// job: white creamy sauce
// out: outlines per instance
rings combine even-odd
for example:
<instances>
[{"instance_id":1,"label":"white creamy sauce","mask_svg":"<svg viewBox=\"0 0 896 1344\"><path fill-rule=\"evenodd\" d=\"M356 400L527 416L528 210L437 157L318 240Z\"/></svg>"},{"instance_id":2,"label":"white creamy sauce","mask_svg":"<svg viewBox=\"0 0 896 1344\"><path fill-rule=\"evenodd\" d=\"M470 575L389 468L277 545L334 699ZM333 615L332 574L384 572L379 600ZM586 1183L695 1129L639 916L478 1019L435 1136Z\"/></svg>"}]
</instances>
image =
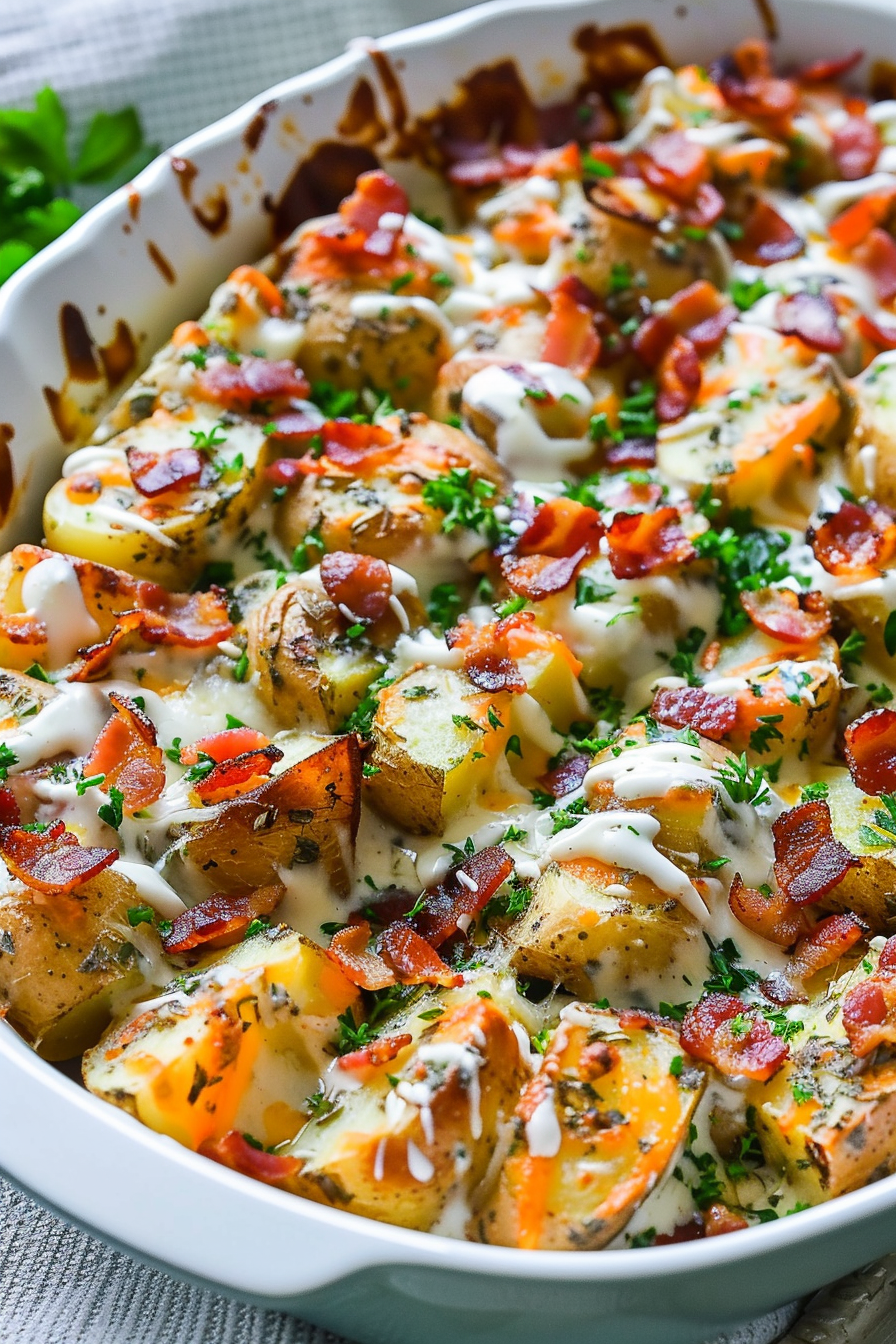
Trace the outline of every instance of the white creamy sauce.
<instances>
[{"instance_id":1,"label":"white creamy sauce","mask_svg":"<svg viewBox=\"0 0 896 1344\"><path fill-rule=\"evenodd\" d=\"M527 396L525 382L498 364L489 365L472 375L464 386L464 402L471 412L482 414L495 424L496 451L498 458L513 474L525 476L534 481L541 479L552 480L569 465L591 456L594 446L587 433L588 418L593 402L592 394L584 384L564 368L532 360L523 365L525 373L532 376L536 388L543 386L558 400L565 399L582 411L582 437L552 439L539 422L536 409L537 399Z\"/></svg>"},{"instance_id":2,"label":"white creamy sauce","mask_svg":"<svg viewBox=\"0 0 896 1344\"><path fill-rule=\"evenodd\" d=\"M395 295L374 292L354 295L350 302L350 314L361 321L387 321L391 318L399 318L423 320L438 328L448 344L454 346L454 327L440 307L432 300L424 297Z\"/></svg>"},{"instance_id":3,"label":"white creamy sauce","mask_svg":"<svg viewBox=\"0 0 896 1344\"><path fill-rule=\"evenodd\" d=\"M543 1099L538 1103L529 1119L525 1124L525 1133L530 1156L537 1158L553 1158L559 1153L562 1141L562 1133L555 1107L554 1090L550 1088Z\"/></svg>"},{"instance_id":4,"label":"white creamy sauce","mask_svg":"<svg viewBox=\"0 0 896 1344\"><path fill-rule=\"evenodd\" d=\"M102 639L99 626L87 610L77 575L71 564L61 556L54 556L38 563L25 574L22 584L22 601L28 615L34 616L44 624L47 634L47 659L49 668L57 669L73 661L80 647L89 647Z\"/></svg>"}]
</instances>

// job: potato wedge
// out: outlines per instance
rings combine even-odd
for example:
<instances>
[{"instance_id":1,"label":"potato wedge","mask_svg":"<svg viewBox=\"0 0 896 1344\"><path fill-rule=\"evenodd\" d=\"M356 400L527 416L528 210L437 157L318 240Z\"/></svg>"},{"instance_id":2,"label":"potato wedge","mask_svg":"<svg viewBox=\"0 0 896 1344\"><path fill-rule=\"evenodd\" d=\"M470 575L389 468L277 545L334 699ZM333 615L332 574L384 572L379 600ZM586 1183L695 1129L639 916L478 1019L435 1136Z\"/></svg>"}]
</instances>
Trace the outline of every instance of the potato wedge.
<instances>
[{"instance_id":1,"label":"potato wedge","mask_svg":"<svg viewBox=\"0 0 896 1344\"><path fill-rule=\"evenodd\" d=\"M870 495L881 504L896 506L896 413L894 409L896 393L896 363L889 352L875 358L862 373L850 382L849 389L854 400L855 418L853 427L846 445L846 461L850 485L858 496Z\"/></svg>"},{"instance_id":2,"label":"potato wedge","mask_svg":"<svg viewBox=\"0 0 896 1344\"><path fill-rule=\"evenodd\" d=\"M294 1137L303 1123L302 1105L333 1052L339 1014L351 1009L359 1014L358 992L321 948L282 925L261 932L173 982L163 996L141 1010L139 1002L125 1020L111 1028L84 1060L84 1081L91 1091L132 1114L153 1129L193 1149L237 1126L267 1145Z\"/></svg>"},{"instance_id":3,"label":"potato wedge","mask_svg":"<svg viewBox=\"0 0 896 1344\"><path fill-rule=\"evenodd\" d=\"M891 820L881 808L880 800L863 794L853 783L848 770L831 768L825 771L823 777L828 789L827 797L834 836L860 859L860 865L849 870L841 882L822 898L820 904L827 909L854 913L864 920L875 933L890 935L896 932L896 835L877 824L879 811L885 821Z\"/></svg>"},{"instance_id":4,"label":"potato wedge","mask_svg":"<svg viewBox=\"0 0 896 1344\"><path fill-rule=\"evenodd\" d=\"M278 870L306 863L322 863L338 894L348 894L353 866L354 843L360 815L361 764L357 741L353 736L324 739L298 734L278 737L277 743L286 754L277 773L253 792L209 808L210 820L188 823L169 860L182 862L207 885L208 892L253 889L278 880Z\"/></svg>"},{"instance_id":5,"label":"potato wedge","mask_svg":"<svg viewBox=\"0 0 896 1344\"><path fill-rule=\"evenodd\" d=\"M45 499L43 522L47 543L52 549L109 565L176 589L188 588L203 568L216 543L236 535L261 497L264 487L264 468L272 453L260 426L247 421L224 424L211 406L186 407L177 416L162 409L101 447L86 449L69 460L69 474L54 485ZM128 466L126 448L156 453L193 446L192 431L215 437L216 446L203 453L207 461L198 484L148 499L135 488Z\"/></svg>"},{"instance_id":6,"label":"potato wedge","mask_svg":"<svg viewBox=\"0 0 896 1344\"><path fill-rule=\"evenodd\" d=\"M368 761L379 771L367 780L368 796L377 808L412 834L441 834L450 818L467 805L474 793L489 786L496 762L508 742L511 701L510 692L481 692L463 672L432 666L411 671L379 692L379 703L372 725L373 747Z\"/></svg>"},{"instance_id":7,"label":"potato wedge","mask_svg":"<svg viewBox=\"0 0 896 1344\"><path fill-rule=\"evenodd\" d=\"M475 1220L481 1241L530 1249L599 1250L621 1231L637 1207L665 1175L687 1135L689 1121L704 1086L703 1072L689 1065L673 1077L672 1062L683 1059L676 1031L636 1013L614 1013L577 1003L566 1008L548 1046L541 1071L525 1087L514 1117L514 1138L500 1174L497 1190Z\"/></svg>"},{"instance_id":8,"label":"potato wedge","mask_svg":"<svg viewBox=\"0 0 896 1344\"><path fill-rule=\"evenodd\" d=\"M40 711L57 693L51 685L19 672L0 669L0 731L11 731L21 726L26 721Z\"/></svg>"},{"instance_id":9,"label":"potato wedge","mask_svg":"<svg viewBox=\"0 0 896 1344\"><path fill-rule=\"evenodd\" d=\"M67 895L46 897L12 880L0 896L0 1002L6 1006L10 1022L32 1043L39 1054L52 1061L73 1058L95 1043L109 1022L116 992L136 987L141 981L135 950L129 939L128 909L142 904L135 884L113 869L108 869Z\"/></svg>"},{"instance_id":10,"label":"potato wedge","mask_svg":"<svg viewBox=\"0 0 896 1344\"><path fill-rule=\"evenodd\" d=\"M589 860L567 860L550 864L535 885L530 905L506 935L513 950L513 965L523 978L533 976L562 984L567 990L590 1000L631 992L635 998L641 986L663 974L672 960L685 965L689 952L699 961L706 955L699 923L676 901L671 900L646 878Z\"/></svg>"},{"instance_id":11,"label":"potato wedge","mask_svg":"<svg viewBox=\"0 0 896 1344\"><path fill-rule=\"evenodd\" d=\"M379 1220L421 1230L431 1229L453 1194L468 1195L485 1175L504 1121L512 1112L525 1076L518 1041L508 1017L494 999L477 997L470 986L439 999L445 1011L390 1062L363 1071L368 1075L363 1087L333 1094L341 1108L324 1119L310 1123L288 1150L304 1160L296 1188L309 1198ZM387 1074L399 1080L393 1090Z\"/></svg>"}]
</instances>

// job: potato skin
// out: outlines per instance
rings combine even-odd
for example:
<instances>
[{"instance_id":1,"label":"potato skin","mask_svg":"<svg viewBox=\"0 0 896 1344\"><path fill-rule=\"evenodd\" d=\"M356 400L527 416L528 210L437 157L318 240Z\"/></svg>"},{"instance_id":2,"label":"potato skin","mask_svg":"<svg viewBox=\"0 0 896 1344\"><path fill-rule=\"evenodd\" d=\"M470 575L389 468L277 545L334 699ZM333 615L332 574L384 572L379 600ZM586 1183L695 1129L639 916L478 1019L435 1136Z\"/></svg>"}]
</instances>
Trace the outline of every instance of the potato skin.
<instances>
[{"instance_id":1,"label":"potato skin","mask_svg":"<svg viewBox=\"0 0 896 1344\"><path fill-rule=\"evenodd\" d=\"M681 238L669 241L649 223L626 219L590 202L583 207L580 224L575 225L575 238L565 246L563 270L575 275L600 296L610 292L614 265L628 264L634 277L643 277L646 283L639 287L654 300L668 298L697 279L704 277L721 284L718 258L709 244Z\"/></svg>"},{"instance_id":2,"label":"potato skin","mask_svg":"<svg viewBox=\"0 0 896 1344\"><path fill-rule=\"evenodd\" d=\"M475 1220L480 1240L495 1244L552 1250L598 1250L620 1232L641 1202L663 1176L687 1134L689 1121L703 1088L703 1073L685 1059L678 1077L669 1072L673 1060L683 1054L673 1025L656 1022L637 1012L615 1014L577 1003L565 1009L546 1051L541 1071L525 1087L514 1117L514 1136L494 1193Z\"/></svg>"},{"instance_id":3,"label":"potato skin","mask_svg":"<svg viewBox=\"0 0 896 1344\"><path fill-rule=\"evenodd\" d=\"M846 462L850 486L861 497L871 494L877 502L893 507L896 503L896 416L892 410L896 393L896 366L889 355L877 357L849 386L855 404L855 419L846 447ZM865 445L872 445L874 452L870 457L860 456Z\"/></svg>"},{"instance_id":4,"label":"potato skin","mask_svg":"<svg viewBox=\"0 0 896 1344\"><path fill-rule=\"evenodd\" d=\"M94 1044L110 1020L112 991L140 983L135 952L128 939L127 909L141 904L136 886L127 878L109 868L66 896L45 897L14 881L0 897L0 1003L6 1004L10 1023L28 1039L43 1058L54 1061L72 1059Z\"/></svg>"},{"instance_id":5,"label":"potato skin","mask_svg":"<svg viewBox=\"0 0 896 1344\"><path fill-rule=\"evenodd\" d=\"M432 1228L453 1191L470 1192L485 1175L504 1120L513 1111L524 1076L519 1045L505 1013L492 1000L479 998L466 989L466 999L446 999L444 1015L357 1091L340 1096L344 1109L322 1123L314 1122L297 1138L293 1151L305 1161L295 1184L298 1194L378 1220L420 1230ZM393 1109L386 1072L400 1079L395 1091L403 1106ZM426 1090L428 1118L424 1118L420 1104L404 1100L401 1095L418 1096Z\"/></svg>"},{"instance_id":6,"label":"potato skin","mask_svg":"<svg viewBox=\"0 0 896 1344\"><path fill-rule=\"evenodd\" d=\"M818 902L825 909L856 914L868 924L873 933L889 935L896 933L896 848L868 846L861 837L861 826L873 825L875 812L880 806L879 800L862 794L853 783L848 771L843 769L832 769L825 772L828 794L827 798L834 836L861 860L859 866L849 870L841 882Z\"/></svg>"}]
</instances>

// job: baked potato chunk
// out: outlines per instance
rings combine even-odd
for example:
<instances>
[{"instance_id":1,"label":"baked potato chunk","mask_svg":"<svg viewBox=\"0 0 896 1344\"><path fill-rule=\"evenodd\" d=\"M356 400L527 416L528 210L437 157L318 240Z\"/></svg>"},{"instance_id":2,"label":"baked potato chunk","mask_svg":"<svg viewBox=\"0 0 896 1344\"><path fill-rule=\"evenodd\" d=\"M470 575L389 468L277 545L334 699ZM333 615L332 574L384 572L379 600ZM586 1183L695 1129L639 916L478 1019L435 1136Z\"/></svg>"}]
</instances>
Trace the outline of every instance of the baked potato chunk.
<instances>
[{"instance_id":1,"label":"baked potato chunk","mask_svg":"<svg viewBox=\"0 0 896 1344\"><path fill-rule=\"evenodd\" d=\"M45 896L11 879L0 896L0 1000L11 1022L46 1060L72 1059L94 1044L109 1022L116 992L136 987L141 979L135 950L130 938L127 909L141 905L137 889L129 879L113 869L108 869L63 896Z\"/></svg>"},{"instance_id":2,"label":"baked potato chunk","mask_svg":"<svg viewBox=\"0 0 896 1344\"><path fill-rule=\"evenodd\" d=\"M224 423L213 407L195 405L174 414L162 409L101 447L87 449L69 459L68 473L51 488L44 505L43 525L48 545L53 549L121 569L181 591L196 579L218 543L236 536L264 491L264 468L272 454L261 426L245 421ZM174 488L157 489L169 470L189 472ZM142 476L136 464L159 463ZM209 447L195 449L196 435ZM134 480L142 480L143 493Z\"/></svg>"},{"instance_id":3,"label":"baked potato chunk","mask_svg":"<svg viewBox=\"0 0 896 1344\"><path fill-rule=\"evenodd\" d=\"M357 741L352 735L326 739L298 733L278 736L277 745L285 753L276 774L249 794L209 807L209 819L186 823L167 859L172 875L178 863L189 870L190 886L204 886L206 894L259 888L279 880L279 871L298 864L321 863L339 895L347 895L353 868L355 839L360 815L361 762Z\"/></svg>"},{"instance_id":4,"label":"baked potato chunk","mask_svg":"<svg viewBox=\"0 0 896 1344\"><path fill-rule=\"evenodd\" d=\"M368 796L377 808L412 834L441 834L450 818L468 804L475 792L489 786L496 762L505 749L509 735L511 697L509 692L481 692L463 672L445 668L431 667L412 670L379 692L379 703L372 725L372 750L368 761L378 771L367 780Z\"/></svg>"},{"instance_id":5,"label":"baked potato chunk","mask_svg":"<svg viewBox=\"0 0 896 1344\"><path fill-rule=\"evenodd\" d=\"M643 876L588 859L551 862L535 885L530 903L520 920L506 932L513 951L513 964L519 974L559 982L572 993L596 1000L629 985L636 995L641 983L662 974L672 960L685 961L689 950L701 955L704 946L700 926L690 914Z\"/></svg>"},{"instance_id":6,"label":"baked potato chunk","mask_svg":"<svg viewBox=\"0 0 896 1344\"><path fill-rule=\"evenodd\" d=\"M545 1052L543 1068L525 1087L514 1117L514 1137L495 1191L475 1221L481 1241L530 1249L599 1250L621 1231L637 1207L665 1175L687 1135L689 1122L704 1085L702 1071L684 1062L674 1028L635 1012L614 1013L577 1003L566 1008Z\"/></svg>"},{"instance_id":7,"label":"baked potato chunk","mask_svg":"<svg viewBox=\"0 0 896 1344\"><path fill-rule=\"evenodd\" d=\"M52 686L26 674L5 669L0 669L0 732L13 730L20 727L43 708L57 693Z\"/></svg>"},{"instance_id":8,"label":"baked potato chunk","mask_svg":"<svg viewBox=\"0 0 896 1344\"><path fill-rule=\"evenodd\" d=\"M512 1114L525 1074L511 1020L494 999L477 997L469 987L442 997L443 1014L411 1040L415 1027L397 1022L403 1033L392 1039L403 1043L396 1056L379 1065L356 1061L364 1086L331 1094L339 1109L322 1119L311 1122L287 1151L303 1160L296 1188L307 1197L372 1218L420 1230L431 1229L453 1194L469 1195L485 1175L505 1119ZM351 1079L351 1072L335 1064L331 1075Z\"/></svg>"},{"instance_id":9,"label":"baked potato chunk","mask_svg":"<svg viewBox=\"0 0 896 1344\"><path fill-rule=\"evenodd\" d=\"M806 446L810 440L832 445L845 430L841 401L833 371L806 346L767 328L737 323L704 369L702 387L691 415L660 429L656 458L660 470L695 494L711 481L713 495L732 507L761 509L763 502L790 490L810 464Z\"/></svg>"},{"instance_id":10,"label":"baked potato chunk","mask_svg":"<svg viewBox=\"0 0 896 1344\"><path fill-rule=\"evenodd\" d=\"M859 866L849 869L841 882L823 897L820 903L824 908L857 914L875 933L890 935L896 932L896 823L878 799L867 796L856 787L846 769L832 769L824 771L833 835L860 861Z\"/></svg>"},{"instance_id":11,"label":"baked potato chunk","mask_svg":"<svg viewBox=\"0 0 896 1344\"><path fill-rule=\"evenodd\" d=\"M195 1150L205 1141L219 1139L235 1126L267 1145L292 1139L303 1123L302 1104L331 1056L338 1031L337 1016L349 1009L359 1013L358 992L321 948L284 926L267 929L173 982L163 996L144 1009L138 1002L128 1018L111 1028L84 1060L84 1081L91 1091L127 1111L152 1128Z\"/></svg>"},{"instance_id":12,"label":"baked potato chunk","mask_svg":"<svg viewBox=\"0 0 896 1344\"><path fill-rule=\"evenodd\" d=\"M277 528L283 544L291 550L313 535L327 552L341 550L361 552L403 565L419 576L429 560L438 561L438 580L451 576L446 571L447 548L442 537L443 512L424 503L422 491L425 483L448 475L452 469L469 472L469 484L482 480L492 484L496 503L507 484L505 473L488 450L454 427L415 414L407 417L387 416L379 423L393 435L394 442L351 469L329 468L326 474L310 476L281 503Z\"/></svg>"},{"instance_id":13,"label":"baked potato chunk","mask_svg":"<svg viewBox=\"0 0 896 1344\"><path fill-rule=\"evenodd\" d=\"M877 356L860 375L848 384L855 406L855 419L846 447L846 461L850 485L858 496L869 495L882 504L896 506L896 389L896 365L890 353Z\"/></svg>"}]
</instances>

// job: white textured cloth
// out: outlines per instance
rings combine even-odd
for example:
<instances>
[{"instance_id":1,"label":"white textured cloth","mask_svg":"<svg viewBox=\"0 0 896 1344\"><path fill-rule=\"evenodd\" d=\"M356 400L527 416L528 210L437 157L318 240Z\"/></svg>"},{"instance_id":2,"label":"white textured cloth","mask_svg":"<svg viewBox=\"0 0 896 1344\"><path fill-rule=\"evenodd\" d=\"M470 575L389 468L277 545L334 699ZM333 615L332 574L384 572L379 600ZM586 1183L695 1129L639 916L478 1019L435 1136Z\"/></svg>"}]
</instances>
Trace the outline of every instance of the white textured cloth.
<instances>
[{"instance_id":1,"label":"white textured cloth","mask_svg":"<svg viewBox=\"0 0 896 1344\"><path fill-rule=\"evenodd\" d=\"M132 101L141 112L148 139L166 146L221 116L270 85L336 55L352 37L381 34L467 7L449 0L0 0L0 106L28 105L36 90L49 83L61 94L76 133L97 109L112 111ZM329 1333L273 1312L265 1312L183 1284L136 1263L64 1224L0 1181L0 1344L339 1344ZM790 1308L722 1340L718 1344L768 1344L782 1334L797 1313Z\"/></svg>"}]
</instances>

